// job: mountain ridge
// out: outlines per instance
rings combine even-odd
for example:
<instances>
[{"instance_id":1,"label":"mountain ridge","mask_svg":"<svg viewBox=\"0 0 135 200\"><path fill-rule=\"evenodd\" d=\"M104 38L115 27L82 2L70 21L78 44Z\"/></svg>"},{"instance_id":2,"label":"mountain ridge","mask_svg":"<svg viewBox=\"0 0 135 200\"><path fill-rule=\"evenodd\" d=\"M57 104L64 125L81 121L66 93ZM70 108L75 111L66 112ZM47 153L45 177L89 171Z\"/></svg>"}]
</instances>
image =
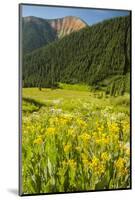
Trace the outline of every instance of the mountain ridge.
<instances>
[{"instance_id":1,"label":"mountain ridge","mask_svg":"<svg viewBox=\"0 0 135 200\"><path fill-rule=\"evenodd\" d=\"M52 19L45 19L37 17L32 16L28 16L23 18L23 47L24 53L28 53L34 50L50 43L58 39L60 39L67 35L68 35L73 32L78 31L83 28L87 26L87 25L84 21L79 18L75 16L67 16L62 18Z\"/></svg>"},{"instance_id":2,"label":"mountain ridge","mask_svg":"<svg viewBox=\"0 0 135 200\"><path fill-rule=\"evenodd\" d=\"M52 28L55 28L53 29L57 32L58 38L60 38L64 37L64 36L69 34L75 31L78 31L83 28L87 26L87 23L83 20L78 17L74 16L67 16L62 18L52 19L48 20L48 21L50 24Z\"/></svg>"}]
</instances>

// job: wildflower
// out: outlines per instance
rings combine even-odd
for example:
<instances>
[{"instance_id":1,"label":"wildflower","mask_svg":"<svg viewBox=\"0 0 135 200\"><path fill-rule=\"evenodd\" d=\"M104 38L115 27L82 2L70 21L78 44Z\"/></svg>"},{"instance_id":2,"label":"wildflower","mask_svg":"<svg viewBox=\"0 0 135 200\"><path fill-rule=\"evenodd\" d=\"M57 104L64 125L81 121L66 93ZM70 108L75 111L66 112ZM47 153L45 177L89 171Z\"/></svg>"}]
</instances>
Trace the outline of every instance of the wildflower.
<instances>
[{"instance_id":1,"label":"wildflower","mask_svg":"<svg viewBox=\"0 0 135 200\"><path fill-rule=\"evenodd\" d=\"M130 148L127 147L125 151L126 155L129 156L130 156Z\"/></svg>"},{"instance_id":2,"label":"wildflower","mask_svg":"<svg viewBox=\"0 0 135 200\"><path fill-rule=\"evenodd\" d=\"M68 164L70 168L75 170L76 168L76 163L73 159L69 159L68 162Z\"/></svg>"},{"instance_id":3,"label":"wildflower","mask_svg":"<svg viewBox=\"0 0 135 200\"><path fill-rule=\"evenodd\" d=\"M97 128L99 132L102 132L104 128L103 125L102 126L98 126Z\"/></svg>"},{"instance_id":4,"label":"wildflower","mask_svg":"<svg viewBox=\"0 0 135 200\"><path fill-rule=\"evenodd\" d=\"M81 153L82 160L87 160L87 155L85 153Z\"/></svg>"},{"instance_id":5,"label":"wildflower","mask_svg":"<svg viewBox=\"0 0 135 200\"><path fill-rule=\"evenodd\" d=\"M84 143L90 142L89 141L91 137L89 134L85 133L84 133L78 137L83 140Z\"/></svg>"},{"instance_id":6,"label":"wildflower","mask_svg":"<svg viewBox=\"0 0 135 200\"><path fill-rule=\"evenodd\" d=\"M105 165L102 163L100 161L96 156L94 156L90 164L89 165L90 170L96 175L100 176L101 175L105 172Z\"/></svg>"},{"instance_id":7,"label":"wildflower","mask_svg":"<svg viewBox=\"0 0 135 200\"><path fill-rule=\"evenodd\" d=\"M78 125L85 128L86 126L87 128L87 123L81 119L77 119L77 121L76 121Z\"/></svg>"},{"instance_id":8,"label":"wildflower","mask_svg":"<svg viewBox=\"0 0 135 200\"><path fill-rule=\"evenodd\" d=\"M87 167L85 168L89 167L89 160L87 159L82 159L82 160L84 167Z\"/></svg>"},{"instance_id":9,"label":"wildflower","mask_svg":"<svg viewBox=\"0 0 135 200\"><path fill-rule=\"evenodd\" d=\"M97 138L98 139L95 138L96 145L97 144L102 144L102 140Z\"/></svg>"},{"instance_id":10,"label":"wildflower","mask_svg":"<svg viewBox=\"0 0 135 200\"><path fill-rule=\"evenodd\" d=\"M102 139L103 144L107 144L105 145L109 144L109 138L107 137Z\"/></svg>"},{"instance_id":11,"label":"wildflower","mask_svg":"<svg viewBox=\"0 0 135 200\"><path fill-rule=\"evenodd\" d=\"M108 127L110 132L113 133L119 133L119 128L117 123L108 123Z\"/></svg>"},{"instance_id":12,"label":"wildflower","mask_svg":"<svg viewBox=\"0 0 135 200\"><path fill-rule=\"evenodd\" d=\"M101 159L106 162L107 161L111 158L110 157L108 153L107 152L103 152L101 155Z\"/></svg>"},{"instance_id":13,"label":"wildflower","mask_svg":"<svg viewBox=\"0 0 135 200\"><path fill-rule=\"evenodd\" d=\"M121 175L126 176L124 175L128 174L128 170L125 166L125 168L121 170Z\"/></svg>"},{"instance_id":14,"label":"wildflower","mask_svg":"<svg viewBox=\"0 0 135 200\"><path fill-rule=\"evenodd\" d=\"M99 138L96 138L95 140L96 144L102 145L106 145L109 144L109 137L103 135Z\"/></svg>"},{"instance_id":15,"label":"wildflower","mask_svg":"<svg viewBox=\"0 0 135 200\"><path fill-rule=\"evenodd\" d=\"M33 143L36 144L42 144L43 142L42 137L40 136L37 137L39 138L35 139Z\"/></svg>"},{"instance_id":16,"label":"wildflower","mask_svg":"<svg viewBox=\"0 0 135 200\"><path fill-rule=\"evenodd\" d=\"M98 158L94 156L92 160L92 165L93 167L97 167L99 163L99 159Z\"/></svg>"},{"instance_id":17,"label":"wildflower","mask_svg":"<svg viewBox=\"0 0 135 200\"><path fill-rule=\"evenodd\" d=\"M59 119L60 124L62 125L66 125L68 121L66 118L63 117Z\"/></svg>"},{"instance_id":18,"label":"wildflower","mask_svg":"<svg viewBox=\"0 0 135 200\"><path fill-rule=\"evenodd\" d=\"M125 122L123 126L123 131L126 132L129 130L129 123Z\"/></svg>"},{"instance_id":19,"label":"wildflower","mask_svg":"<svg viewBox=\"0 0 135 200\"><path fill-rule=\"evenodd\" d=\"M118 177L125 176L128 172L128 170L126 166L125 166L126 164L126 160L124 158L120 158L114 163L115 169L116 167Z\"/></svg>"},{"instance_id":20,"label":"wildflower","mask_svg":"<svg viewBox=\"0 0 135 200\"><path fill-rule=\"evenodd\" d=\"M68 136L76 137L75 136L75 130L73 128L69 128L71 129L68 129Z\"/></svg>"},{"instance_id":21,"label":"wildflower","mask_svg":"<svg viewBox=\"0 0 135 200\"><path fill-rule=\"evenodd\" d=\"M96 172L95 170L95 172L98 176L102 175L105 171L105 166L102 164L100 164Z\"/></svg>"},{"instance_id":22,"label":"wildflower","mask_svg":"<svg viewBox=\"0 0 135 200\"><path fill-rule=\"evenodd\" d=\"M47 128L46 133L47 135L51 136L55 135L55 129L56 128L51 127Z\"/></svg>"},{"instance_id":23,"label":"wildflower","mask_svg":"<svg viewBox=\"0 0 135 200\"><path fill-rule=\"evenodd\" d=\"M121 172L124 167L125 167L125 163L126 163L124 158L120 158L116 161L115 162L114 164L118 172Z\"/></svg>"},{"instance_id":24,"label":"wildflower","mask_svg":"<svg viewBox=\"0 0 135 200\"><path fill-rule=\"evenodd\" d=\"M70 159L67 161L68 160L63 160L62 163L63 167L69 167L73 170L77 169L76 168L77 163L76 162L74 159Z\"/></svg>"},{"instance_id":25,"label":"wildflower","mask_svg":"<svg viewBox=\"0 0 135 200\"><path fill-rule=\"evenodd\" d=\"M71 147L71 146L72 145L68 144L64 146L64 152L66 153L70 151Z\"/></svg>"}]
</instances>

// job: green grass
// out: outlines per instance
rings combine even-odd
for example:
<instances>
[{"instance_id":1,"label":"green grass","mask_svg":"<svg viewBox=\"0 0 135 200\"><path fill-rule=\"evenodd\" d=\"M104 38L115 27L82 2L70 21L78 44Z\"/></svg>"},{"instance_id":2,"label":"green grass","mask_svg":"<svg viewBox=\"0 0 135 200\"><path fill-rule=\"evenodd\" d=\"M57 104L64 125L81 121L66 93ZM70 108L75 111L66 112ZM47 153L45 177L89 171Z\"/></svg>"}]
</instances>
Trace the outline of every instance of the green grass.
<instances>
[{"instance_id":1,"label":"green grass","mask_svg":"<svg viewBox=\"0 0 135 200\"><path fill-rule=\"evenodd\" d=\"M88 91L86 92L90 91L90 86L89 86L85 84L72 84L60 83L58 84L59 88L67 90L83 91Z\"/></svg>"},{"instance_id":2,"label":"green grass","mask_svg":"<svg viewBox=\"0 0 135 200\"><path fill-rule=\"evenodd\" d=\"M92 106L96 109L100 108L98 109L104 108L111 105L116 112L118 111L122 111L123 110L129 113L129 109L130 103L129 95L127 94L123 96L113 97L105 98L103 95L103 98L96 98L93 92L87 91L86 90L85 86L83 91L82 87L83 89L83 85L81 88L81 90L75 90L75 88L72 91L72 87L74 87L75 86L69 85L68 87L69 89L49 89L43 88L41 91L37 88L23 88L23 98L26 99L31 99L33 105L33 100L37 103L35 104L34 102L34 106L38 106L38 109L41 105L45 105L49 107L61 108L65 110L70 110L75 109L79 107L80 102L84 101L84 104L88 104ZM67 88L67 84L64 84L66 87ZM97 94L100 94L100 92L97 92ZM79 84L78 89L80 86ZM26 107L25 111L27 109Z\"/></svg>"}]
</instances>

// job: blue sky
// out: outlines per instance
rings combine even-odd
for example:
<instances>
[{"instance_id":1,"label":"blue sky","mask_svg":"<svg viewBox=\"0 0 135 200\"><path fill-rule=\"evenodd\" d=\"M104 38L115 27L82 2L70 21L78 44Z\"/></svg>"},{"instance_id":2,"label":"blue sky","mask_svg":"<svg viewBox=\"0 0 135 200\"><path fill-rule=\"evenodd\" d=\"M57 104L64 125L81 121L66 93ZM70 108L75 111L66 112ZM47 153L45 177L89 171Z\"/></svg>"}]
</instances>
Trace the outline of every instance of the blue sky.
<instances>
[{"instance_id":1,"label":"blue sky","mask_svg":"<svg viewBox=\"0 0 135 200\"><path fill-rule=\"evenodd\" d=\"M90 25L104 20L107 19L120 16L124 16L129 15L129 11L108 10L94 9L73 8L52 7L44 6L43 6L23 5L22 8L22 15L23 17L28 16L33 16L49 19L59 18L67 16L75 16L79 17L84 20L84 21Z\"/></svg>"}]
</instances>

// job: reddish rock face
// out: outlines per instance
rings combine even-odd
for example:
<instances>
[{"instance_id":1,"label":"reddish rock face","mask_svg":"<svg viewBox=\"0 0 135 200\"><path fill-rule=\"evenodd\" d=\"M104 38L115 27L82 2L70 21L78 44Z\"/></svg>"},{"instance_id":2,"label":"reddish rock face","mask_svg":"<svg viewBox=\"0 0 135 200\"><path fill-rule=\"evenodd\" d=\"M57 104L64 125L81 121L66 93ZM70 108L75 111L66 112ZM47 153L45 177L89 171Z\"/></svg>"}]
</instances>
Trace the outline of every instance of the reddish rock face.
<instances>
[{"instance_id":1,"label":"reddish rock face","mask_svg":"<svg viewBox=\"0 0 135 200\"><path fill-rule=\"evenodd\" d=\"M56 31L58 38L60 38L64 37L64 36L69 34L75 31L78 31L83 28L87 26L87 25L84 21L83 22L80 18L71 16L67 16L67 17L51 20L48 20L48 21L52 28Z\"/></svg>"}]
</instances>

